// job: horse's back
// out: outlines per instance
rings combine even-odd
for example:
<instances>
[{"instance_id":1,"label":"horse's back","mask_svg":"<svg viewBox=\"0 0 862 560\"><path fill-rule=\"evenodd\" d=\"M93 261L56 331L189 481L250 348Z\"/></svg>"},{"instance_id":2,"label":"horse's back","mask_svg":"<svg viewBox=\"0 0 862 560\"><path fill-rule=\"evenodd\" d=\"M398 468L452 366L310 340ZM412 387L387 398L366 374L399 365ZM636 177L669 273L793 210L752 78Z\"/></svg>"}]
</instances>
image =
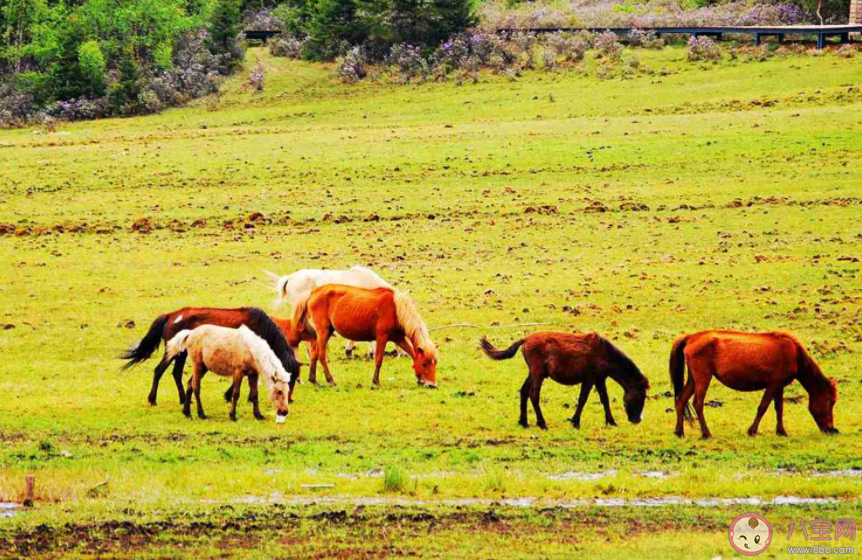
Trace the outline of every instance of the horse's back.
<instances>
[{"instance_id":1,"label":"horse's back","mask_svg":"<svg viewBox=\"0 0 862 560\"><path fill-rule=\"evenodd\" d=\"M795 376L797 369L797 342L792 336L779 332L749 333L730 331L705 331L691 336L685 349L686 358L690 366L708 368L725 385L738 390L759 390L772 383L778 377Z\"/></svg>"},{"instance_id":2,"label":"horse's back","mask_svg":"<svg viewBox=\"0 0 862 560\"><path fill-rule=\"evenodd\" d=\"M535 368L541 368L549 377L562 384L576 384L582 381L585 373L600 365L601 355L598 342L602 340L598 334L594 333L581 334L552 331L541 331L532 333L526 337L522 350L524 358L531 370Z\"/></svg>"},{"instance_id":3,"label":"horse's back","mask_svg":"<svg viewBox=\"0 0 862 560\"><path fill-rule=\"evenodd\" d=\"M333 328L345 338L358 341L370 341L375 339L379 328L391 329L397 321L393 290L386 288L366 289L347 285L329 284L315 289L309 299L308 305L313 317L325 316Z\"/></svg>"}]
</instances>

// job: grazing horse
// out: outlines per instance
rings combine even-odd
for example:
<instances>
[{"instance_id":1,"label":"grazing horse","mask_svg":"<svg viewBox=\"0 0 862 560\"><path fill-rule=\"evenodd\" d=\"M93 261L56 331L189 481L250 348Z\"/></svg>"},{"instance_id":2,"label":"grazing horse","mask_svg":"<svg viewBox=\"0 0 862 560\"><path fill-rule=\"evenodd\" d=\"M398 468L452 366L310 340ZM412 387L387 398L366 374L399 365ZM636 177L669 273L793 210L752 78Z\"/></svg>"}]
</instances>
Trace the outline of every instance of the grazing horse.
<instances>
[{"instance_id":1,"label":"grazing horse","mask_svg":"<svg viewBox=\"0 0 862 560\"><path fill-rule=\"evenodd\" d=\"M703 408L706 394L713 376L729 388L739 391L764 391L755 419L748 431L749 436L756 436L761 419L772 401L775 405L777 424L776 433L781 436L787 435L783 422L783 389L797 378L809 395L809 410L820 430L831 435L839 432L834 427L833 408L838 397L834 381L826 378L799 341L789 334L781 332L749 333L713 330L682 336L675 341L670 356L670 376L674 389L677 418L675 435L684 436L683 417L693 421L688 401L694 395L694 405L704 440L712 436L706 424ZM689 371L688 381L683 386L686 364Z\"/></svg>"},{"instance_id":2,"label":"grazing horse","mask_svg":"<svg viewBox=\"0 0 862 560\"><path fill-rule=\"evenodd\" d=\"M286 302L293 307L300 298L305 296L318 287L330 284L337 284L369 289L379 288L383 287L393 289L391 285L370 269L358 265L346 270L301 269L289 275L279 276L269 271L265 271L272 281L278 294L278 298L275 303L277 307ZM349 340L345 348L346 354L351 357L355 345L355 341ZM374 346L369 342L369 354L373 356Z\"/></svg>"},{"instance_id":3,"label":"grazing horse","mask_svg":"<svg viewBox=\"0 0 862 560\"><path fill-rule=\"evenodd\" d=\"M294 386L299 377L300 365L284 337L284 331L290 328L290 320L272 318L258 308L250 308L228 309L186 307L161 316L154 320L144 338L135 346L124 352L120 359L128 360L122 369L128 369L150 358L164 340L165 344L182 330L191 330L202 325L213 325L231 328L237 328L244 324L267 342L281 362L284 369L291 374L290 393L291 402ZM169 359L166 354L155 368L153 381L148 401L152 406L156 404L158 387L161 377L172 362L174 363L173 376L178 390L180 405L185 403L186 397L182 382L182 373L187 355L181 354ZM226 400L232 399L232 386L225 395Z\"/></svg>"},{"instance_id":4,"label":"grazing horse","mask_svg":"<svg viewBox=\"0 0 862 560\"><path fill-rule=\"evenodd\" d=\"M520 415L519 424L525 428L529 426L527 419L527 399L529 395L540 428L548 429L540 407L540 393L544 379L549 378L566 386L582 384L575 413L571 420L574 427L579 429L581 415L591 390L595 385L604 408L606 424L616 426L610 407L605 380L610 377L624 389L624 405L629 421L637 425L642 419L649 382L634 363L620 350L609 341L596 333L578 334L559 332L536 332L514 343L505 350L495 349L485 336L481 340L481 349L493 360L511 359L523 345L522 353L530 371L521 388Z\"/></svg>"},{"instance_id":5,"label":"grazing horse","mask_svg":"<svg viewBox=\"0 0 862 560\"><path fill-rule=\"evenodd\" d=\"M291 377L267 343L243 324L237 329L208 325L204 325L191 330L182 330L166 344L166 355L170 360L185 352L193 363L193 376L189 379L184 406L184 414L191 419L190 405L193 390L196 400L198 417L202 419L206 418L200 398L200 383L207 371L233 378L231 420L236 421L236 408L243 377L248 377L250 390L249 400L253 405L254 417L259 420L265 419L258 408L258 377L262 375L268 387L269 398L277 410L276 423L283 423L288 415L288 394Z\"/></svg>"},{"instance_id":6,"label":"grazing horse","mask_svg":"<svg viewBox=\"0 0 862 560\"><path fill-rule=\"evenodd\" d=\"M297 301L294 309L292 333L288 333L288 342L293 346L298 345L297 333L315 330L317 338L317 356L321 363L328 382L334 387L335 383L331 375L326 356L327 342L334 332L353 341L376 341L375 366L373 385L380 386L379 374L387 342L393 342L413 358L413 367L418 384L436 388L436 367L438 359L437 350L423 321L412 299L406 293L388 288L367 289L332 284L319 287ZM316 379L310 378L311 383L316 383Z\"/></svg>"}]
</instances>

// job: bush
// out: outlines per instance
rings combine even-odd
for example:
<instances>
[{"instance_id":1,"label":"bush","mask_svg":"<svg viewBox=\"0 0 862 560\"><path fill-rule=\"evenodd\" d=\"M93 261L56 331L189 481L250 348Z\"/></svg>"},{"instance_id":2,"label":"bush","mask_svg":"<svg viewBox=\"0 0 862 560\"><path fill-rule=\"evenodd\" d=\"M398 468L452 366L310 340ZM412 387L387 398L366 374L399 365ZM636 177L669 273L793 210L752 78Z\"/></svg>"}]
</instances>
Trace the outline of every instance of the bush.
<instances>
[{"instance_id":1,"label":"bush","mask_svg":"<svg viewBox=\"0 0 862 560\"><path fill-rule=\"evenodd\" d=\"M619 41L617 34L607 29L606 31L596 36L594 42L594 46L598 51L599 57L607 59L611 61L617 61L620 59L622 51L622 46Z\"/></svg>"},{"instance_id":2,"label":"bush","mask_svg":"<svg viewBox=\"0 0 862 560\"><path fill-rule=\"evenodd\" d=\"M629 45L636 47L640 47L652 49L660 49L665 45L664 40L653 31L644 31L640 29L633 29L629 34Z\"/></svg>"},{"instance_id":3,"label":"bush","mask_svg":"<svg viewBox=\"0 0 862 560\"><path fill-rule=\"evenodd\" d=\"M103 95L105 88L105 82L106 62L98 41L91 40L81 44L78 50L78 64L80 69L82 82L86 85L85 94L93 97Z\"/></svg>"},{"instance_id":4,"label":"bush","mask_svg":"<svg viewBox=\"0 0 862 560\"><path fill-rule=\"evenodd\" d=\"M691 36L687 44L688 61L719 61L722 57L722 51L714 41L707 37L699 37Z\"/></svg>"},{"instance_id":5,"label":"bush","mask_svg":"<svg viewBox=\"0 0 862 560\"><path fill-rule=\"evenodd\" d=\"M253 87L256 92L262 92L264 89L264 83L265 71L263 66L259 63L250 71L249 77L249 84Z\"/></svg>"},{"instance_id":6,"label":"bush","mask_svg":"<svg viewBox=\"0 0 862 560\"><path fill-rule=\"evenodd\" d=\"M360 81L367 76L367 71L366 67L368 63L360 47L353 47L343 56L338 58L336 62L336 75L345 82L351 83Z\"/></svg>"},{"instance_id":7,"label":"bush","mask_svg":"<svg viewBox=\"0 0 862 560\"><path fill-rule=\"evenodd\" d=\"M285 57L293 59L297 59L302 57L303 50L305 42L300 40L295 36L291 34L271 39L268 44L269 51L271 55L279 57Z\"/></svg>"},{"instance_id":8,"label":"bush","mask_svg":"<svg viewBox=\"0 0 862 560\"><path fill-rule=\"evenodd\" d=\"M387 64L396 68L403 82L406 83L415 78L425 79L429 73L429 65L422 56L420 47L407 44L397 44L392 47L389 55L386 60Z\"/></svg>"}]
</instances>

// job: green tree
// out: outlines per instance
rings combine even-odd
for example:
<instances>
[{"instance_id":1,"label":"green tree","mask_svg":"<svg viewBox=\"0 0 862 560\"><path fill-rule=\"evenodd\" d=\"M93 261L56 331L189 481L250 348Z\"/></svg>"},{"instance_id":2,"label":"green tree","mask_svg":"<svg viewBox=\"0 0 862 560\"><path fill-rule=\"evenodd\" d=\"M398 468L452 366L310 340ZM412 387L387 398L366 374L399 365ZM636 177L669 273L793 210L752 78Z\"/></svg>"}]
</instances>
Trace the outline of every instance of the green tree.
<instances>
[{"instance_id":1,"label":"green tree","mask_svg":"<svg viewBox=\"0 0 862 560\"><path fill-rule=\"evenodd\" d=\"M134 56L133 49L129 48L123 49L119 64L119 73L117 81L111 86L108 96L111 107L116 114L129 115L140 112L142 105L141 97L142 87L139 68Z\"/></svg>"},{"instance_id":2,"label":"green tree","mask_svg":"<svg viewBox=\"0 0 862 560\"><path fill-rule=\"evenodd\" d=\"M106 62L98 41L91 40L82 44L78 50L78 64L81 74L81 79L86 88L86 94L90 97L95 97L103 95L105 91L105 80Z\"/></svg>"},{"instance_id":3,"label":"green tree","mask_svg":"<svg viewBox=\"0 0 862 560\"><path fill-rule=\"evenodd\" d=\"M220 0L213 14L209 27L209 35L207 43L210 52L221 57L220 72L224 75L231 73L241 62L244 54L237 44L241 21L240 4L239 0Z\"/></svg>"}]
</instances>

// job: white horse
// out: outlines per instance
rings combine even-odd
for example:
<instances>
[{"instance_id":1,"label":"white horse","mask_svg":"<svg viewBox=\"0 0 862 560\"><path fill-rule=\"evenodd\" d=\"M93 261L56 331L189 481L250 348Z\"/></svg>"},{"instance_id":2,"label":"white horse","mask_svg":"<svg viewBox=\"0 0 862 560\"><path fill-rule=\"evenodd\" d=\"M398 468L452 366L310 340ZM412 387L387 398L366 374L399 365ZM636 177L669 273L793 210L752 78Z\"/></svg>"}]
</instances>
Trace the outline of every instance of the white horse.
<instances>
[{"instance_id":1,"label":"white horse","mask_svg":"<svg viewBox=\"0 0 862 560\"><path fill-rule=\"evenodd\" d=\"M269 271L265 271L272 281L278 295L275 304L276 308L286 302L293 307L300 298L307 295L316 288L328 284L338 284L367 289L374 289L383 287L393 289L391 285L370 269L358 265L346 270L302 269L286 276L279 276ZM348 341L345 349L347 356L351 355L355 345L355 341ZM374 343L368 343L369 355L374 356Z\"/></svg>"},{"instance_id":2,"label":"white horse","mask_svg":"<svg viewBox=\"0 0 862 560\"><path fill-rule=\"evenodd\" d=\"M184 415L191 417L190 409L192 390L196 398L198 416L206 419L200 397L200 382L208 370L220 375L233 378L233 383L231 419L236 421L236 409L243 377L249 377L249 399L253 405L255 419L264 419L259 410L257 382L261 374L268 385L268 395L277 412L275 421L282 424L287 418L290 375L265 341L244 325L237 329L208 325L203 325L191 330L181 330L166 345L166 359L173 359L185 350L193 365L193 376L189 379L184 406Z\"/></svg>"}]
</instances>

